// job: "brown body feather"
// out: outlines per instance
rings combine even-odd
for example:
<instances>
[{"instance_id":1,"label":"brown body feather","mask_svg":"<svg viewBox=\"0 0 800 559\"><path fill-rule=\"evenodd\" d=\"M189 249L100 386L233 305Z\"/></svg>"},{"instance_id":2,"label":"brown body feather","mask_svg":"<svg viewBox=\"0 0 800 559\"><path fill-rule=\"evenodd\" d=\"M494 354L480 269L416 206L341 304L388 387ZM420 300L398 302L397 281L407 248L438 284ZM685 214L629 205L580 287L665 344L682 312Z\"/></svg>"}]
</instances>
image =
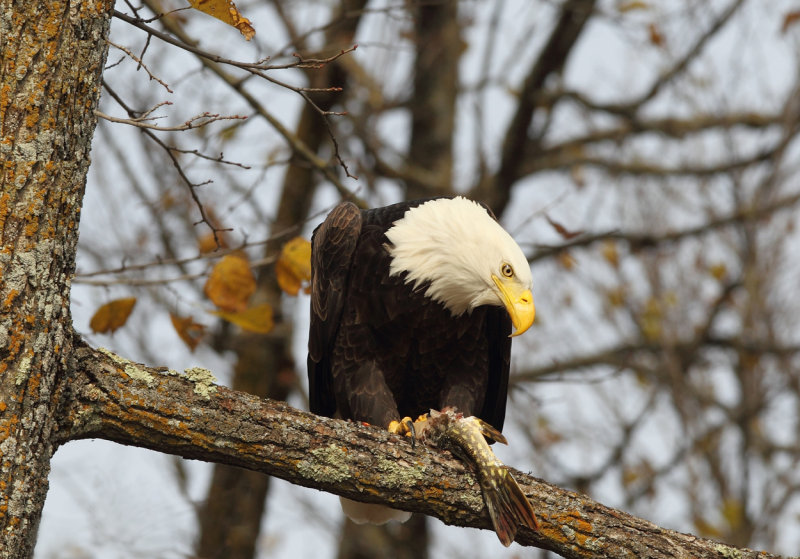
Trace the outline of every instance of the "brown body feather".
<instances>
[{"instance_id":1,"label":"brown body feather","mask_svg":"<svg viewBox=\"0 0 800 559\"><path fill-rule=\"evenodd\" d=\"M311 411L322 415L342 417L387 427L389 422L406 416L415 417L432 409L455 407L464 414L477 416L501 430L504 421L509 364L511 323L504 308L485 306L455 318L442 304L425 297L423 285L416 289L404 282L404 275L390 276L386 231L419 201L362 211L350 203L339 204L316 230L312 239L312 293L308 364Z\"/></svg>"},{"instance_id":2,"label":"brown body feather","mask_svg":"<svg viewBox=\"0 0 800 559\"><path fill-rule=\"evenodd\" d=\"M506 546L512 542L520 524L536 530L536 521L531 506L508 470L495 457L484 438L505 442L499 431L504 423L509 369L511 321L504 307L483 305L455 317L442 303L426 296L427 285L406 283L407 270L392 276L390 272L392 257L386 232L410 209L424 201L415 201L372 210L360 210L350 202L338 205L315 231L312 240L312 283L308 367L311 412L355 420L386 427L404 417L415 417L433 410L454 409L463 414L451 421L452 410L427 423L435 428L429 435L443 445L457 450L476 467L487 508L499 538ZM440 246L439 251L456 250L450 246Z\"/></svg>"}]
</instances>

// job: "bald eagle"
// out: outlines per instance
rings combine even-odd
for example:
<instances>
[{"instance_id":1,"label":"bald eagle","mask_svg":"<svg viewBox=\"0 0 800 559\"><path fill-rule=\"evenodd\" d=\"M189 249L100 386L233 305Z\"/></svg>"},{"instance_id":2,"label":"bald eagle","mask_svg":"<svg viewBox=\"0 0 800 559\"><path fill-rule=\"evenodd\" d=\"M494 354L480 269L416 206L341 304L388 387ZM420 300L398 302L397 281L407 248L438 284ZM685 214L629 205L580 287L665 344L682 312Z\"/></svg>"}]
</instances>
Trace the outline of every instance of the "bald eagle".
<instances>
[{"instance_id":1,"label":"bald eagle","mask_svg":"<svg viewBox=\"0 0 800 559\"><path fill-rule=\"evenodd\" d=\"M453 408L467 416L476 416L497 429L502 429L505 416L511 337L528 330L534 318L530 267L522 251L487 208L462 196L405 202L365 211L346 201L336 206L312 235L311 311L308 362L310 409L316 414L360 421L401 431L403 418L416 417L433 409ZM381 516L386 508L343 501L344 510L352 519L379 523L395 516Z\"/></svg>"}]
</instances>

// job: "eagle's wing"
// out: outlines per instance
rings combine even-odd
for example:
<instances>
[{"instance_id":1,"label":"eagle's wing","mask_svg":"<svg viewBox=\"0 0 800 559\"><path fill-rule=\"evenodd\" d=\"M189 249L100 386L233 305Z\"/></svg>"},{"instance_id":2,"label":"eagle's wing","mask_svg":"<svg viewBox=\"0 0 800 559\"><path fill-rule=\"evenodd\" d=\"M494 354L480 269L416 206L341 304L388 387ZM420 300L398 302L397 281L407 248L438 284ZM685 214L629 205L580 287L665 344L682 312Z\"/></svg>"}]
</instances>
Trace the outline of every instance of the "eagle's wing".
<instances>
[{"instance_id":1,"label":"eagle's wing","mask_svg":"<svg viewBox=\"0 0 800 559\"><path fill-rule=\"evenodd\" d=\"M511 340L510 336L512 324L506 310L500 307L489 307L486 313L486 334L488 342L489 360L489 375L486 395L479 417L499 431L503 428L506 408L510 361Z\"/></svg>"},{"instance_id":2,"label":"eagle's wing","mask_svg":"<svg viewBox=\"0 0 800 559\"><path fill-rule=\"evenodd\" d=\"M499 431L503 429L506 407L510 362L511 340L510 336L512 329L511 319L502 307L490 307L487 312L486 334L488 342L489 354L489 376L485 400L479 417ZM493 219L498 220L491 209L485 204L480 203Z\"/></svg>"},{"instance_id":3,"label":"eagle's wing","mask_svg":"<svg viewBox=\"0 0 800 559\"><path fill-rule=\"evenodd\" d=\"M308 365L310 410L314 413L331 417L336 411L331 372L331 350L336 337L347 292L347 283L353 255L358 242L362 224L361 211L351 202L342 202L332 210L323 223L317 227L312 236L311 279L311 315L310 320Z\"/></svg>"}]
</instances>

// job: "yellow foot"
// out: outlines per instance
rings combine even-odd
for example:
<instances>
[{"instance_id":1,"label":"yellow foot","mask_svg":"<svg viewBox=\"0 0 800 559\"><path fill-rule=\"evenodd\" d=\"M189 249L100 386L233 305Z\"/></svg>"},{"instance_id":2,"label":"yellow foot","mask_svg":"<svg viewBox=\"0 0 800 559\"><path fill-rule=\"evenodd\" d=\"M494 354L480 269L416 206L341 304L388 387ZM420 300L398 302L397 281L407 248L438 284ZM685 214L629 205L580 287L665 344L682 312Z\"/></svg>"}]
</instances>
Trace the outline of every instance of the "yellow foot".
<instances>
[{"instance_id":1,"label":"yellow foot","mask_svg":"<svg viewBox=\"0 0 800 559\"><path fill-rule=\"evenodd\" d=\"M391 433L410 437L411 441L412 447L416 445L416 439L426 430L427 426L428 414L422 414L415 420L413 420L409 417L405 417L398 421L391 421L388 427L388 429Z\"/></svg>"},{"instance_id":2,"label":"yellow foot","mask_svg":"<svg viewBox=\"0 0 800 559\"><path fill-rule=\"evenodd\" d=\"M411 436L414 431L414 424L410 417L405 417L399 421L391 421L388 427L388 429L391 433L403 436Z\"/></svg>"}]
</instances>

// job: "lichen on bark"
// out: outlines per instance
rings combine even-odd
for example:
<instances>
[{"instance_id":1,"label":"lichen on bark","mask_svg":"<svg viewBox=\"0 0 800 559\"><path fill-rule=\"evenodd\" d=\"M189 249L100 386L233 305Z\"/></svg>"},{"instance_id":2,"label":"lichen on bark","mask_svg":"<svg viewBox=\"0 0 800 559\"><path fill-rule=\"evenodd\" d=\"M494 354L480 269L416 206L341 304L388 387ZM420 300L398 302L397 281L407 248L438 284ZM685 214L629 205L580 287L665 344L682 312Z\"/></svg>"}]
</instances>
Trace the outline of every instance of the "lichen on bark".
<instances>
[{"instance_id":1,"label":"lichen on bark","mask_svg":"<svg viewBox=\"0 0 800 559\"><path fill-rule=\"evenodd\" d=\"M68 375L67 360L73 341L69 301L69 278L73 275L79 218L89 160L88 156L96 121L95 113L107 48L106 42L113 1L68 2L19 0L4 3L0 16L2 64L0 71L0 284L0 488L0 548L5 556L22 558L31 556L47 487L50 459L55 449L56 411Z\"/></svg>"}]
</instances>

